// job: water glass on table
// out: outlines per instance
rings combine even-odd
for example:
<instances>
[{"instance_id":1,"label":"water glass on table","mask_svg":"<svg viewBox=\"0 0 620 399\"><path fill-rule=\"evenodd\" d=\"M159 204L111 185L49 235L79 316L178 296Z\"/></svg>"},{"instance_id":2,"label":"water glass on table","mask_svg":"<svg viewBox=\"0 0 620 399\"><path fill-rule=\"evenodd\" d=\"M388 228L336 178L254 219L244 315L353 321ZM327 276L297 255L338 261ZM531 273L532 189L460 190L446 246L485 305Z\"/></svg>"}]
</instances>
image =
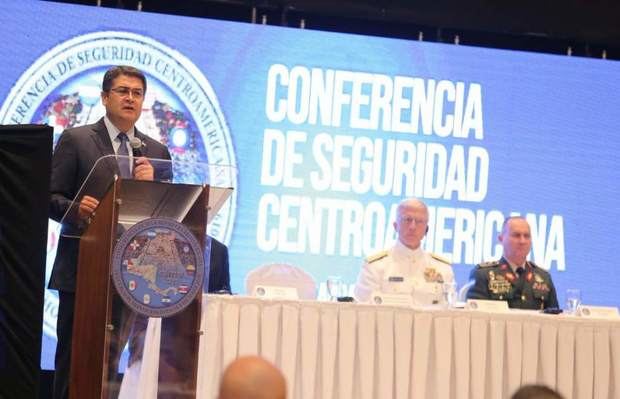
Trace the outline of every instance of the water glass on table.
<instances>
[{"instance_id":1,"label":"water glass on table","mask_svg":"<svg viewBox=\"0 0 620 399\"><path fill-rule=\"evenodd\" d=\"M443 294L444 302L445 307L450 308L454 308L457 300L457 295L456 282L452 281L453 282L444 282L442 285Z\"/></svg>"},{"instance_id":2,"label":"water glass on table","mask_svg":"<svg viewBox=\"0 0 620 399\"><path fill-rule=\"evenodd\" d=\"M336 301L338 297L342 295L342 287L343 285L341 276L328 276L326 283L329 296L331 301Z\"/></svg>"},{"instance_id":3,"label":"water glass on table","mask_svg":"<svg viewBox=\"0 0 620 399\"><path fill-rule=\"evenodd\" d=\"M570 288L566 290L566 310L565 308L567 314L576 315L579 307L581 303L581 293L579 289Z\"/></svg>"}]
</instances>

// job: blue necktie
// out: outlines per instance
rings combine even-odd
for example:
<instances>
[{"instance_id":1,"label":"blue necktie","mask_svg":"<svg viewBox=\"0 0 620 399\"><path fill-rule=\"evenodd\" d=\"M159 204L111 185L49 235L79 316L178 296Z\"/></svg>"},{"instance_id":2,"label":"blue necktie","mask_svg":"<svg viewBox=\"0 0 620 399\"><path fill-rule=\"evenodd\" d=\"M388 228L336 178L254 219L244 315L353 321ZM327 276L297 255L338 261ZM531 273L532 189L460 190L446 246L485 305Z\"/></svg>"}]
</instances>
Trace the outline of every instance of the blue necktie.
<instances>
[{"instance_id":1,"label":"blue necktie","mask_svg":"<svg viewBox=\"0 0 620 399\"><path fill-rule=\"evenodd\" d=\"M128 140L128 136L122 132L117 135L117 137L121 142L120 146L118 150L117 155L122 157L118 157L118 164L122 178L132 178L130 167L130 162L128 150L127 146Z\"/></svg>"}]
</instances>

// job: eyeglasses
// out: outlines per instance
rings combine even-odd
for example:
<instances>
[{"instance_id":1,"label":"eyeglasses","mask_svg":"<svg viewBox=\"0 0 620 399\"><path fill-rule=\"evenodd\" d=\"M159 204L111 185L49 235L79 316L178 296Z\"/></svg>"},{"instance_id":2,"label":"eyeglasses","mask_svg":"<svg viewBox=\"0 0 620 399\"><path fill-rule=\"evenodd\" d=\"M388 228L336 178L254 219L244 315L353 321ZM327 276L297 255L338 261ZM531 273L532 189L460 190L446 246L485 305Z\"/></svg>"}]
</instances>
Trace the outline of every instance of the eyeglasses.
<instances>
[{"instance_id":1,"label":"eyeglasses","mask_svg":"<svg viewBox=\"0 0 620 399\"><path fill-rule=\"evenodd\" d=\"M400 217L399 219L400 223L408 225L415 223L415 225L424 225L428 223L429 222L425 219L421 218L416 218L408 216L406 217Z\"/></svg>"},{"instance_id":2,"label":"eyeglasses","mask_svg":"<svg viewBox=\"0 0 620 399\"><path fill-rule=\"evenodd\" d=\"M144 95L144 91L141 89L129 89L131 88L121 86L121 87L112 88L109 90L115 93L119 96L123 98L129 97L131 95L133 98L138 99L142 99Z\"/></svg>"}]
</instances>

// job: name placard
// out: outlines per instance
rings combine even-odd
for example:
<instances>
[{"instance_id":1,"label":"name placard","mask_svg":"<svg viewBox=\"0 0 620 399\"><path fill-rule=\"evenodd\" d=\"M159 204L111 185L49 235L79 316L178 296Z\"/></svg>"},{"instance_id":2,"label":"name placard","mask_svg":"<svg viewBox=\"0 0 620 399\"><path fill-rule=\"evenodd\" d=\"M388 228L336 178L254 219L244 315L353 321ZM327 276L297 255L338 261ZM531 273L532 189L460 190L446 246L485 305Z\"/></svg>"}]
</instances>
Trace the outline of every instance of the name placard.
<instances>
[{"instance_id":1,"label":"name placard","mask_svg":"<svg viewBox=\"0 0 620 399\"><path fill-rule=\"evenodd\" d=\"M278 286L256 285L254 291L254 296L269 299L284 299L295 300L299 299L297 289L293 287Z\"/></svg>"},{"instance_id":2,"label":"name placard","mask_svg":"<svg viewBox=\"0 0 620 399\"><path fill-rule=\"evenodd\" d=\"M581 305L578 310L578 314L582 317L591 318L617 318L620 316L619 311L617 307L594 306L588 305Z\"/></svg>"},{"instance_id":3,"label":"name placard","mask_svg":"<svg viewBox=\"0 0 620 399\"><path fill-rule=\"evenodd\" d=\"M413 299L410 294L394 293L389 294L376 291L372 294L371 299L373 304L380 305L396 306L413 307Z\"/></svg>"},{"instance_id":4,"label":"name placard","mask_svg":"<svg viewBox=\"0 0 620 399\"><path fill-rule=\"evenodd\" d=\"M488 300L472 299L468 299L465 308L471 310L483 311L492 312L508 312L509 308L506 301Z\"/></svg>"}]
</instances>

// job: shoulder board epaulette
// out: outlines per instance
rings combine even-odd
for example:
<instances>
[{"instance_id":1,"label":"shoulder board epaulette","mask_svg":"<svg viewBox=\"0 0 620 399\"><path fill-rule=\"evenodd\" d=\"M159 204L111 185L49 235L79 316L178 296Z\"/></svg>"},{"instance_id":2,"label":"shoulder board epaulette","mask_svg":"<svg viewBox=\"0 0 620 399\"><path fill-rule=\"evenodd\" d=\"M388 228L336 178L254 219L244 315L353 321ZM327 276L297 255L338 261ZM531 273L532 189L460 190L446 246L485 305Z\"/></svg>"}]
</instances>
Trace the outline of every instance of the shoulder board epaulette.
<instances>
[{"instance_id":1,"label":"shoulder board epaulette","mask_svg":"<svg viewBox=\"0 0 620 399\"><path fill-rule=\"evenodd\" d=\"M451 262L445 258L433 253L429 253L433 258L443 263L445 263L449 265L451 265Z\"/></svg>"},{"instance_id":2,"label":"shoulder board epaulette","mask_svg":"<svg viewBox=\"0 0 620 399\"><path fill-rule=\"evenodd\" d=\"M532 261L528 261L529 265L533 268L536 268L541 269L541 267L537 265Z\"/></svg>"},{"instance_id":3,"label":"shoulder board epaulette","mask_svg":"<svg viewBox=\"0 0 620 399\"><path fill-rule=\"evenodd\" d=\"M549 270L547 270L539 266L535 263L530 260L528 260L527 263L529 263L531 268L534 269L540 273L545 273L549 274Z\"/></svg>"},{"instance_id":4,"label":"shoulder board epaulette","mask_svg":"<svg viewBox=\"0 0 620 399\"><path fill-rule=\"evenodd\" d=\"M482 268L493 267L500 265L500 262L496 260L495 261L491 261L483 262L478 265L478 267Z\"/></svg>"},{"instance_id":5,"label":"shoulder board epaulette","mask_svg":"<svg viewBox=\"0 0 620 399\"><path fill-rule=\"evenodd\" d=\"M372 263L381 259L387 256L388 255L388 251L386 250L384 250L377 253L371 255L365 258L365 261L368 263Z\"/></svg>"}]
</instances>

